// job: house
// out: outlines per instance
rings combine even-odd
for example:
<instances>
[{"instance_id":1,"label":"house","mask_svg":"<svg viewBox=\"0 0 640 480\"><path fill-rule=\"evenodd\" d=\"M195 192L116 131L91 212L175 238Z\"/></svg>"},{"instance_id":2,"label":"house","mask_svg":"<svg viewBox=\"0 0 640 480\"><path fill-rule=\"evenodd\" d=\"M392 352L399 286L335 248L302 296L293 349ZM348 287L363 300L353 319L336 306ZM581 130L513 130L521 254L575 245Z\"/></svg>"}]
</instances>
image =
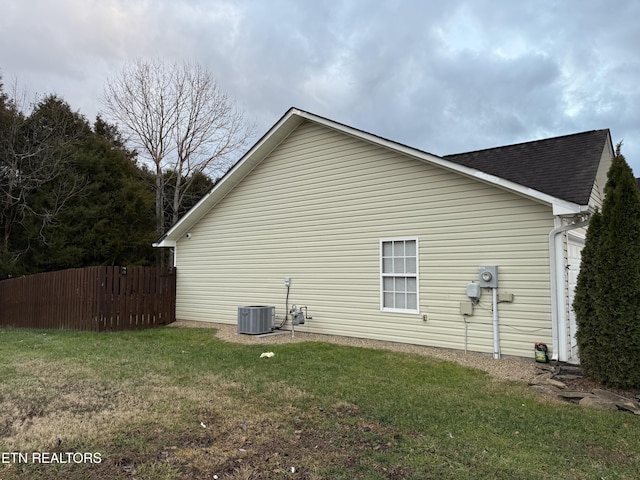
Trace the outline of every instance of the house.
<instances>
[{"instance_id":1,"label":"house","mask_svg":"<svg viewBox=\"0 0 640 480\"><path fill-rule=\"evenodd\" d=\"M274 305L279 326L292 304L307 306L312 319L294 328L299 331L375 339L504 355L533 357L534 342L546 342L553 357L563 361L577 361L571 305L588 216L602 204L604 186L613 151L609 130L600 130L461 154L439 157L298 109L290 109L235 165L194 208L178 221L154 246L172 248L177 269L177 319L235 324L241 306ZM495 276L483 279L480 271L488 268ZM290 292L283 279L291 278Z\"/></svg>"}]
</instances>

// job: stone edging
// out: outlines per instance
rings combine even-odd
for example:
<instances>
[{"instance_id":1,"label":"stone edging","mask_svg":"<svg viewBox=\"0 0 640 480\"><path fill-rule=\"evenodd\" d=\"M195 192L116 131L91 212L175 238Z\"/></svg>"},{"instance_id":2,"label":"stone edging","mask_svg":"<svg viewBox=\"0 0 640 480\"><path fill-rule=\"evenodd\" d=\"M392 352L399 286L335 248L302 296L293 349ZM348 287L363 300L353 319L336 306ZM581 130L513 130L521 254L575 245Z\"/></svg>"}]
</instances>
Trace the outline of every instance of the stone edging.
<instances>
[{"instance_id":1,"label":"stone edging","mask_svg":"<svg viewBox=\"0 0 640 480\"><path fill-rule=\"evenodd\" d=\"M603 389L593 389L589 392L570 390L565 381L582 378L582 373L579 367L571 365L561 365L540 364L536 365L537 373L529 382L529 388L544 394L553 395L567 401L586 407L591 407L608 410L623 410L640 416L640 407L639 398L635 400Z\"/></svg>"}]
</instances>

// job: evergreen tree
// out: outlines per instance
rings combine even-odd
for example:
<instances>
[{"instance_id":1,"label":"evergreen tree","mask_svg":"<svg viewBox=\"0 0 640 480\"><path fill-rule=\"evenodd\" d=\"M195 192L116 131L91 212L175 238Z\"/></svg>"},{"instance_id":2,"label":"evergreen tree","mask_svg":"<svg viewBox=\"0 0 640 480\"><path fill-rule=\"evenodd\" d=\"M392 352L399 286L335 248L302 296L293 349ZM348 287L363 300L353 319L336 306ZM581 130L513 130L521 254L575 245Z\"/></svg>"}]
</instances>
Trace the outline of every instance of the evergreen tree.
<instances>
[{"instance_id":1,"label":"evergreen tree","mask_svg":"<svg viewBox=\"0 0 640 480\"><path fill-rule=\"evenodd\" d=\"M74 177L67 175L68 159L78 138L87 132L88 127L77 114L73 114L65 103L52 95L38 103L29 116L24 114L16 100L4 96L0 106L0 265L0 275L4 276L28 273L23 267L23 257L31 248L36 239L42 239L43 228L55 222L69 199L79 192L79 185ZM46 198L40 194L44 191L51 192Z\"/></svg>"},{"instance_id":2,"label":"evergreen tree","mask_svg":"<svg viewBox=\"0 0 640 480\"><path fill-rule=\"evenodd\" d=\"M578 324L578 342L582 364L589 376L606 384L623 388L640 387L640 196L633 173L621 152L621 144L619 144L608 174L601 218L595 217L595 231L588 236L582 260L586 270L580 272L576 295L576 312Z\"/></svg>"},{"instance_id":3,"label":"evergreen tree","mask_svg":"<svg viewBox=\"0 0 640 480\"><path fill-rule=\"evenodd\" d=\"M47 271L102 264L115 265L153 264L155 253L150 245L156 238L155 229L154 200L152 191L148 189L132 157L132 153L122 149L116 140L114 144L113 130L98 119L95 129L102 134L89 132L71 155L68 176L84 179L81 193L68 202L65 209L54 223L46 226L42 232L43 241L38 243L38 248L32 248L24 261L30 271ZM53 193L46 190L37 193L47 199Z\"/></svg>"},{"instance_id":4,"label":"evergreen tree","mask_svg":"<svg viewBox=\"0 0 640 480\"><path fill-rule=\"evenodd\" d=\"M602 360L599 356L601 350L598 342L600 319L596 317L596 308L595 304L597 288L596 278L601 269L599 251L601 241L602 221L602 214L597 210L590 219L584 247L582 251L582 258L575 293L573 307L575 312L577 325L576 337L580 353L581 365L585 371L591 370L591 364L599 364Z\"/></svg>"},{"instance_id":5,"label":"evergreen tree","mask_svg":"<svg viewBox=\"0 0 640 480\"><path fill-rule=\"evenodd\" d=\"M84 117L55 95L46 96L27 113L15 100L4 93L0 82L0 278L68 268L104 264L153 264L156 256L151 244L156 239L153 190L146 183L143 170L137 166L135 152L127 150L117 128L98 118L93 129Z\"/></svg>"}]
</instances>

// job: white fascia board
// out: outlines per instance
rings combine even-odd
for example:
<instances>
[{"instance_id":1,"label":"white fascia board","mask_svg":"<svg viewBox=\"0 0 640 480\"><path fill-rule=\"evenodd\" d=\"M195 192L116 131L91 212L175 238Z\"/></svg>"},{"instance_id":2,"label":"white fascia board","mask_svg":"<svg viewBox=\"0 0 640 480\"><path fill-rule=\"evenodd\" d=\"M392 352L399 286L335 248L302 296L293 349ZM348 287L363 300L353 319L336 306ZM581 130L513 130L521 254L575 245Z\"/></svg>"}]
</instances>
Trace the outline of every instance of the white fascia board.
<instances>
[{"instance_id":1,"label":"white fascia board","mask_svg":"<svg viewBox=\"0 0 640 480\"><path fill-rule=\"evenodd\" d=\"M552 206L554 216L563 215L569 215L581 213L588 211L589 205L581 205L554 197L539 191L496 176L492 175L473 169L468 169L474 171L474 176L487 182L507 189ZM462 169L468 167L460 167Z\"/></svg>"},{"instance_id":2,"label":"white fascia board","mask_svg":"<svg viewBox=\"0 0 640 480\"><path fill-rule=\"evenodd\" d=\"M177 239L186 234L195 223L230 191L257 165L283 141L302 121L307 120L393 151L487 183L491 184L536 200L542 203L552 206L554 215L567 215L585 212L589 207L565 201L533 189L478 170L460 165L437 156L333 121L292 107L231 169L217 184L154 245L158 247L174 246Z\"/></svg>"},{"instance_id":3,"label":"white fascia board","mask_svg":"<svg viewBox=\"0 0 640 480\"><path fill-rule=\"evenodd\" d=\"M164 238L160 241L151 245L154 247L175 247L176 245L176 241L169 240L165 238Z\"/></svg>"},{"instance_id":4,"label":"white fascia board","mask_svg":"<svg viewBox=\"0 0 640 480\"><path fill-rule=\"evenodd\" d=\"M574 215L582 213L587 213L592 209L587 205L580 205L573 203L554 198L554 203L552 204L554 216L567 216Z\"/></svg>"}]
</instances>

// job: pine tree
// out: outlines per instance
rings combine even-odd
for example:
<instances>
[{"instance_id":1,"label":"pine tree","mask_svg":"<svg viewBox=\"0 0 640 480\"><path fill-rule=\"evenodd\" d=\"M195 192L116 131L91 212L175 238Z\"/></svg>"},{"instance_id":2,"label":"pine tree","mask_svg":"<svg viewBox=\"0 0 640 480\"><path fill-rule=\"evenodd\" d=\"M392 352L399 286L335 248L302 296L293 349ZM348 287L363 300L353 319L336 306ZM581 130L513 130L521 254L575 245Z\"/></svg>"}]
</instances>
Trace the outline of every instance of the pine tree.
<instances>
[{"instance_id":1,"label":"pine tree","mask_svg":"<svg viewBox=\"0 0 640 480\"><path fill-rule=\"evenodd\" d=\"M579 274L575 305L578 325L578 344L583 367L589 376L608 385L624 388L640 387L640 196L633 173L621 152L621 144L619 144L608 174L601 218L594 216L583 254L583 269Z\"/></svg>"}]
</instances>

